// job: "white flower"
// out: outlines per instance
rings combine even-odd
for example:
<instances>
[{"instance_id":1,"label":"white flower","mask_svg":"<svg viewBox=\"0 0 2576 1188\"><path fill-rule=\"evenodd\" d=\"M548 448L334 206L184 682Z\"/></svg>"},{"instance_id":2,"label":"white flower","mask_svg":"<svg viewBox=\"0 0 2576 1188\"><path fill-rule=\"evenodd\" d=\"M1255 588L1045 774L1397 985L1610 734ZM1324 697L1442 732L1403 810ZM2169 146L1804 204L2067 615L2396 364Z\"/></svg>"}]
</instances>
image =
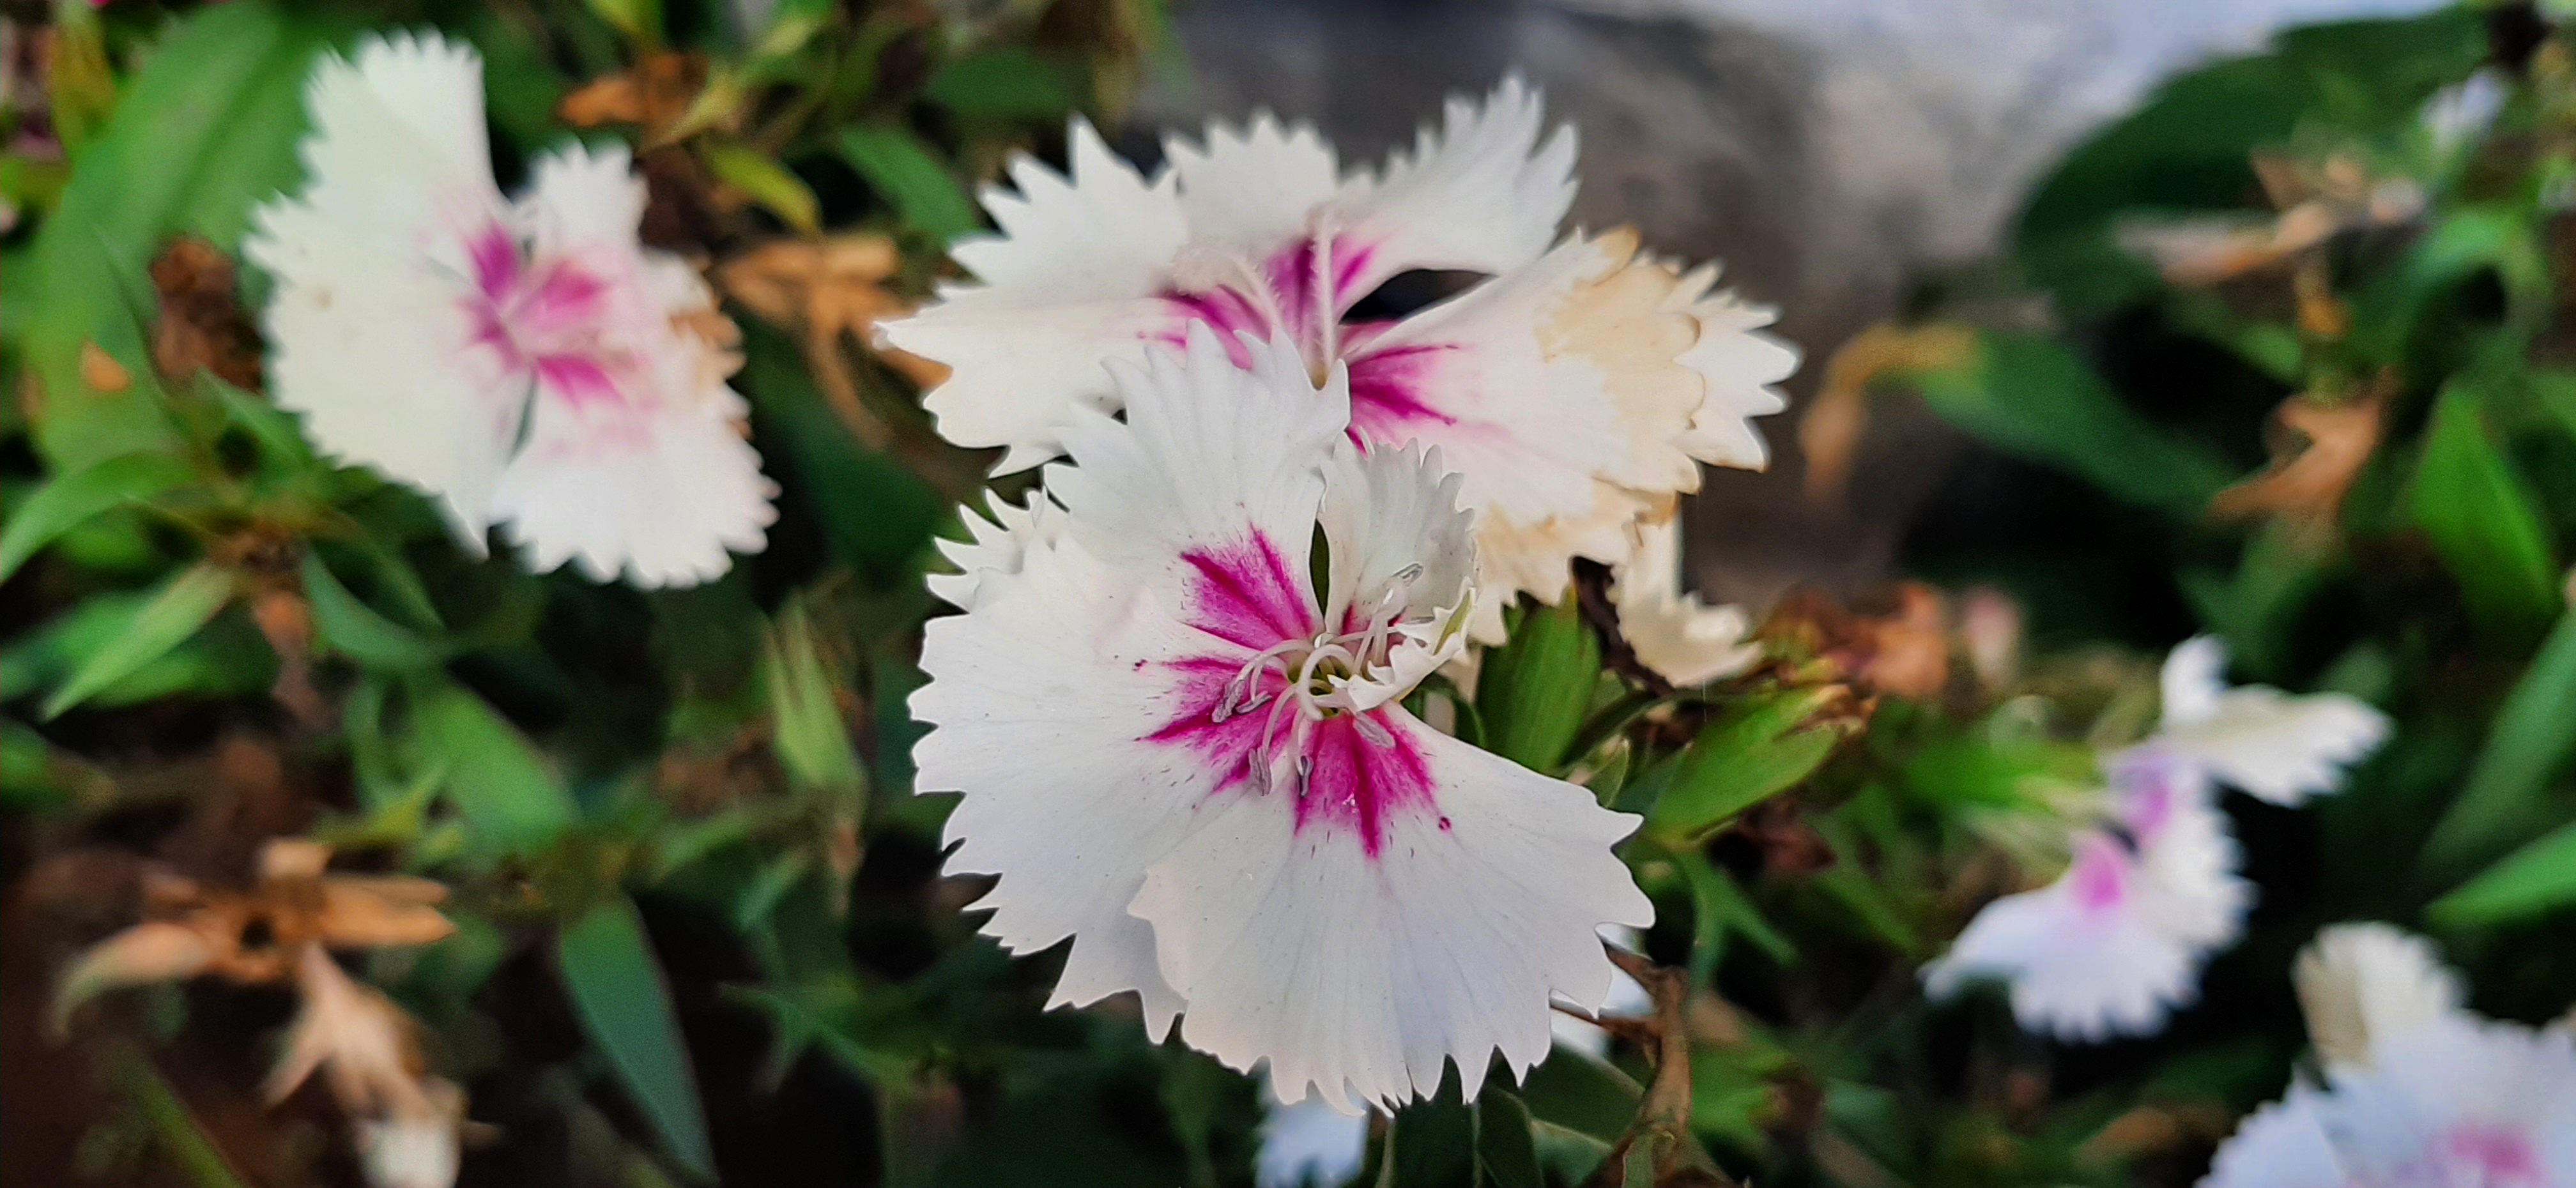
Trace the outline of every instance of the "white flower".
<instances>
[{"instance_id":1,"label":"white flower","mask_svg":"<svg viewBox=\"0 0 2576 1188\"><path fill-rule=\"evenodd\" d=\"M1291 1104L1278 1101L1274 1092L1260 1130L1261 1144L1254 1163L1256 1188L1305 1188L1310 1185L1332 1188L1349 1182L1359 1173L1365 1160L1371 1113L1348 1114L1313 1096Z\"/></svg>"},{"instance_id":2,"label":"white flower","mask_svg":"<svg viewBox=\"0 0 2576 1188\"><path fill-rule=\"evenodd\" d=\"M535 162L530 192L513 204L498 191L488 159L478 56L431 34L367 40L352 63L332 55L317 67L306 92L315 130L301 146L310 182L299 195L260 208L246 252L277 281L266 312L274 398L300 413L323 450L433 493L470 548L481 549L487 528L502 523L542 570L572 560L598 581L626 574L642 586L691 584L725 572L731 551L758 551L775 491L737 427L747 408L725 384L715 348L677 323L712 314L712 296L684 262L636 242L645 195L623 149L566 148Z\"/></svg>"},{"instance_id":3,"label":"white flower","mask_svg":"<svg viewBox=\"0 0 2576 1188\"><path fill-rule=\"evenodd\" d=\"M2576 1037L2452 1014L2391 1036L2374 1038L2368 1067L2328 1066L2326 1088L2295 1083L2283 1100L2256 1112L2218 1152L2201 1188L2563 1188L2576 1182Z\"/></svg>"},{"instance_id":4,"label":"white flower","mask_svg":"<svg viewBox=\"0 0 2576 1188\"><path fill-rule=\"evenodd\" d=\"M2192 783L2222 782L2272 804L2296 807L2310 796L2338 790L2342 768L2364 758L2386 740L2390 724L2382 713L2350 696L2334 693L2294 696L2264 685L2232 687L2225 685L2226 649L2219 639L2202 635L2175 647L2162 670L2162 721L2155 735L2111 761L2115 763L2156 763L2169 769L2174 780Z\"/></svg>"},{"instance_id":5,"label":"white flower","mask_svg":"<svg viewBox=\"0 0 2576 1188\"><path fill-rule=\"evenodd\" d=\"M2089 1041L2158 1031L2172 1009L2196 999L2198 974L2208 955L2236 940L2253 888L2237 874L2240 853L2228 825L2204 791L2166 778L2154 768L2114 771L2117 828L2087 829L2075 835L2072 865L2060 879L2038 890L2005 896L1986 906L1958 937L1949 953L1923 970L1929 993L1944 998L1979 977L2006 981L2016 1019L2027 1029L2068 1039Z\"/></svg>"},{"instance_id":6,"label":"white flower","mask_svg":"<svg viewBox=\"0 0 2576 1188\"><path fill-rule=\"evenodd\" d=\"M1257 116L1246 129L1212 124L1203 146L1175 136L1166 144L1170 166L1149 179L1113 155L1086 122L1071 125L1069 177L1023 157L1010 169L1017 193L995 187L983 196L1001 234L961 239L951 252L980 282L944 286L940 302L883 329L889 342L955 369L926 400L944 435L965 446L1007 446L1000 470L1024 469L1061 453L1077 410L1115 411L1119 398L1100 364L1141 360L1150 345L1179 343L1192 324L1234 334L1291 339L1312 377L1346 364L1352 397L1348 433L1361 445L1433 445L1464 478L1464 500L1481 515L1479 639L1499 639L1502 608L1521 590L1554 601L1577 554L1615 565L1627 557L1629 522L1670 512L1675 493L1698 488L1697 461L1759 468L1767 455L1746 419L1784 406L1769 386L1795 369L1795 351L1758 332L1774 315L1713 290L1713 268L1688 273L1641 257L1632 231L1555 239L1574 192L1572 130L1545 138L1538 96L1513 79L1480 104L1453 98L1441 126L1378 169L1346 172L1312 127ZM1397 320L1364 320L1353 308L1389 278L1413 270L1473 271L1489 277L1456 297Z\"/></svg>"},{"instance_id":7,"label":"white flower","mask_svg":"<svg viewBox=\"0 0 2576 1188\"><path fill-rule=\"evenodd\" d=\"M2465 992L2458 974L2444 965L2430 941L2383 923L2335 925L2322 931L2296 961L2294 980L2313 1044L2328 1067L2367 1067L2376 1041L2462 1012Z\"/></svg>"},{"instance_id":8,"label":"white flower","mask_svg":"<svg viewBox=\"0 0 2576 1188\"><path fill-rule=\"evenodd\" d=\"M1053 1002L1079 1004L1133 989L1157 1036L1185 1009L1184 1039L1240 1069L1266 1060L1281 1099L1319 1098L1344 1111L1434 1091L1446 1060L1482 1070L1495 1050L1523 1069L1547 1053L1551 992L1593 1008L1609 995L1613 971L1593 931L1602 923L1650 924L1651 907L1610 848L1638 819L1599 808L1590 795L1429 729L1399 705L1416 681L1459 650L1475 554L1456 479L1417 449L1360 455L1346 443L1348 379L1337 366L1319 391L1292 343L1246 344L1247 372L1205 326L1190 329L1185 356L1157 349L1144 367L1115 366L1124 420L1086 409L1060 431L1071 465L1050 466L1025 522L1048 530L987 532L974 547L960 614L928 625L914 714L935 727L916 748L922 789L965 793L947 824L950 874L998 874L985 931L1017 952L1073 941Z\"/></svg>"},{"instance_id":9,"label":"white flower","mask_svg":"<svg viewBox=\"0 0 2576 1188\"><path fill-rule=\"evenodd\" d=\"M1679 524L1673 517L1636 526L1638 544L1632 556L1619 568L1610 593L1618 614L1619 630L1639 661L1675 685L1691 688L1741 671L1761 656L1761 645L1748 641L1750 622L1743 610L1736 606L1704 607L1695 595L1680 592Z\"/></svg>"}]
</instances>

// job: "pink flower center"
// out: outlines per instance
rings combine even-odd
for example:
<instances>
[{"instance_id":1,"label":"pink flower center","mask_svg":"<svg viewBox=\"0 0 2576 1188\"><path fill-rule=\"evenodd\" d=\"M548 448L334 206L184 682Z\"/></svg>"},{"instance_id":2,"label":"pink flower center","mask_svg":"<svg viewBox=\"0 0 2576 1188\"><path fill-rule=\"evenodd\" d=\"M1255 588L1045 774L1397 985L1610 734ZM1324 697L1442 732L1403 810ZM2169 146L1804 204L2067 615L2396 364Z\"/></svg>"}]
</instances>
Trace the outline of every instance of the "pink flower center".
<instances>
[{"instance_id":1,"label":"pink flower center","mask_svg":"<svg viewBox=\"0 0 2576 1188\"><path fill-rule=\"evenodd\" d=\"M2117 840L2092 835L2079 842L2069 876L2073 894L2078 904L2089 913L2103 913L2115 910L2126 900L2131 859Z\"/></svg>"},{"instance_id":2,"label":"pink flower center","mask_svg":"<svg viewBox=\"0 0 2576 1188\"><path fill-rule=\"evenodd\" d=\"M1366 674L1398 647L1417 646L1397 634L1393 601L1364 615L1355 610L1338 633L1325 627L1322 614L1280 549L1258 531L1242 544L1184 555L1193 572L1187 613L1191 624L1232 649L1173 663L1181 677L1176 713L1149 739L1187 749L1219 769L1218 791L1240 788L1293 795L1297 829L1341 829L1356 833L1366 853L1375 858L1388 840L1391 812L1434 806L1427 762L1403 725L1383 706L1361 709L1336 681Z\"/></svg>"},{"instance_id":3,"label":"pink flower center","mask_svg":"<svg viewBox=\"0 0 2576 1188\"><path fill-rule=\"evenodd\" d=\"M1448 347L1406 346L1376 351L1369 345L1395 324L1381 321L1345 322L1345 315L1366 293L1360 286L1375 250L1338 237L1306 236L1261 262L1231 252L1193 245L1175 265L1175 287L1162 297L1179 319L1160 336L1169 344L1182 344L1193 321L1215 328L1239 366L1250 366L1250 355L1236 336L1246 332L1263 341L1283 333L1297 344L1312 373L1320 379L1335 361L1349 366L1353 412L1349 433L1356 444L1401 444L1419 437L1423 426L1457 424L1427 399L1432 361Z\"/></svg>"},{"instance_id":4,"label":"pink flower center","mask_svg":"<svg viewBox=\"0 0 2576 1188\"><path fill-rule=\"evenodd\" d=\"M2468 1188L2505 1188L2509 1185L2540 1185L2545 1183L2533 1140L2519 1127L2467 1123L2451 1128L2443 1145L2454 1170L2472 1170L2480 1174L2473 1180L2453 1179L2449 1182Z\"/></svg>"},{"instance_id":5,"label":"pink flower center","mask_svg":"<svg viewBox=\"0 0 2576 1188\"><path fill-rule=\"evenodd\" d=\"M612 374L619 353L610 346L606 329L611 310L609 285L574 257L538 258L503 225L495 221L469 237L467 246L474 270L473 286L463 299L475 344L492 350L509 373L531 375L545 388L578 406L601 402L623 402Z\"/></svg>"}]
</instances>

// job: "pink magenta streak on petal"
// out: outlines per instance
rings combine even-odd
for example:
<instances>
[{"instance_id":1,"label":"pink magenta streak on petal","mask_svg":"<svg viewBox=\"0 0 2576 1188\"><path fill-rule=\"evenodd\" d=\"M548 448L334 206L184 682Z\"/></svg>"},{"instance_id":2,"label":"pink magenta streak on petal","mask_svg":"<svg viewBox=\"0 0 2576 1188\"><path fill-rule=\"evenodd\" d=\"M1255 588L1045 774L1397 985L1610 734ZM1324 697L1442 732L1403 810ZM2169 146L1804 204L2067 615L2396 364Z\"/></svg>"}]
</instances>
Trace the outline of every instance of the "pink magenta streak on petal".
<instances>
[{"instance_id":1,"label":"pink magenta streak on petal","mask_svg":"<svg viewBox=\"0 0 2576 1188\"><path fill-rule=\"evenodd\" d=\"M1191 585L1189 618L1192 625L1214 636L1256 651L1293 639L1310 639L1320 631L1320 613L1277 547L1263 534L1254 530L1246 541L1183 553L1182 558L1196 573Z\"/></svg>"},{"instance_id":2,"label":"pink magenta streak on petal","mask_svg":"<svg viewBox=\"0 0 2576 1188\"><path fill-rule=\"evenodd\" d=\"M1452 348L1442 345L1399 347L1355 359L1350 363L1351 419L1348 433L1356 444L1401 445L1421 436L1425 426L1456 426L1459 419L1432 406L1423 399L1439 356Z\"/></svg>"},{"instance_id":3,"label":"pink magenta streak on petal","mask_svg":"<svg viewBox=\"0 0 2576 1188\"><path fill-rule=\"evenodd\" d=\"M1294 812L1298 832L1312 828L1352 833L1370 857L1379 857L1388 838L1393 814L1403 811L1435 812L1436 806L1427 760L1409 735L1380 710L1372 715L1392 738L1386 746L1369 741L1349 715L1336 713L1316 723L1304 750L1311 767L1304 796L1295 797ZM1275 703L1269 700L1218 722L1213 712L1241 661L1226 657L1198 657L1166 665L1181 676L1176 698L1180 713L1147 739L1187 749L1203 758L1218 775L1213 791L1222 792L1251 785L1256 751ZM1286 681L1274 672L1265 672L1258 686L1275 699ZM1274 745L1294 746L1295 725L1283 722L1273 733Z\"/></svg>"},{"instance_id":4,"label":"pink magenta streak on petal","mask_svg":"<svg viewBox=\"0 0 2576 1188\"><path fill-rule=\"evenodd\" d=\"M2518 1128L2467 1123L2453 1128L2447 1136L2448 1153L2454 1161L2466 1164L2484 1173L2479 1182L2485 1188L2505 1188L2516 1184L2539 1185L2545 1183L2531 1137Z\"/></svg>"},{"instance_id":5,"label":"pink magenta streak on petal","mask_svg":"<svg viewBox=\"0 0 2576 1188\"><path fill-rule=\"evenodd\" d=\"M587 355L570 354L541 357L533 364L539 381L547 390L561 397L578 409L602 404L617 405L622 403L616 384L602 363Z\"/></svg>"},{"instance_id":6,"label":"pink magenta streak on petal","mask_svg":"<svg viewBox=\"0 0 2576 1188\"><path fill-rule=\"evenodd\" d=\"M537 338L582 331L602 317L608 286L591 272L570 261L558 261L543 271L542 278L522 295L512 311L514 327L522 338Z\"/></svg>"},{"instance_id":7,"label":"pink magenta streak on petal","mask_svg":"<svg viewBox=\"0 0 2576 1188\"><path fill-rule=\"evenodd\" d=\"M1270 339L1274 329L1258 308L1243 295L1228 287L1200 294L1165 293L1161 296L1176 316L1175 321L1156 336L1161 342L1174 347L1185 347L1189 325L1203 322L1213 328L1237 367L1251 367L1250 352L1237 335L1248 332L1258 339Z\"/></svg>"},{"instance_id":8,"label":"pink magenta streak on petal","mask_svg":"<svg viewBox=\"0 0 2576 1188\"><path fill-rule=\"evenodd\" d=\"M2117 908L2125 898L2130 859L2118 842L2110 838L2094 836L2084 838L2080 843L2068 876L2077 903L2088 912L2098 914Z\"/></svg>"},{"instance_id":9,"label":"pink magenta streak on petal","mask_svg":"<svg viewBox=\"0 0 2576 1188\"><path fill-rule=\"evenodd\" d=\"M1433 811L1435 800L1427 761L1403 727L1389 724L1389 715L1383 710L1370 713L1393 738L1386 746L1369 741L1349 714L1336 714L1317 724L1307 753L1313 764L1305 795L1296 802L1297 826L1300 833L1313 826L1354 831L1370 859L1381 858L1394 812L1412 810Z\"/></svg>"},{"instance_id":10,"label":"pink magenta streak on petal","mask_svg":"<svg viewBox=\"0 0 2576 1188\"><path fill-rule=\"evenodd\" d=\"M497 303L517 284L520 260L519 246L503 226L494 221L468 238L467 248L475 273L477 287L486 301Z\"/></svg>"}]
</instances>

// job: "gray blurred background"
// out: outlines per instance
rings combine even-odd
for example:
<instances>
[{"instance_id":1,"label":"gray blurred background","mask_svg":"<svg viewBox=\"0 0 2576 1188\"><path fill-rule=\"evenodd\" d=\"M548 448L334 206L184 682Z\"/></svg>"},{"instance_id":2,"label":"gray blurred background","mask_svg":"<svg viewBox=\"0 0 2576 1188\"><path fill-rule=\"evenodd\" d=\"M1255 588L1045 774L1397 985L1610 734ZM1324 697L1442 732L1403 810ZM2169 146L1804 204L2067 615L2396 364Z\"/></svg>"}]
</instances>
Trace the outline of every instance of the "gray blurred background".
<instances>
[{"instance_id":1,"label":"gray blurred background","mask_svg":"<svg viewBox=\"0 0 2576 1188\"><path fill-rule=\"evenodd\" d=\"M1791 410L1764 422L1776 461L1765 475L1716 470L1687 514L1691 582L1708 598L1764 607L1792 582L1851 588L1885 577L1912 512L1969 446L1918 408L1885 404L1854 462L1852 491L1840 510L1812 506L1802 497L1794 421L1828 354L1854 331L1893 312L1911 275L1985 254L2035 176L2086 132L2135 104L2164 76L2222 54L2257 48L2282 24L2431 9L2432 0L1191 0L1177 20L1194 73L1152 80L1141 100L1138 123L1193 125L1214 114L1238 119L1261 107L1316 122L1350 161L1375 159L1436 113L1445 93L1481 91L1515 69L1545 89L1552 116L1580 126L1582 190L1573 217L1591 228L1633 222L1660 253L1725 262L1728 284L1783 311L1776 331L1805 350L1809 366L1789 384Z\"/></svg>"}]
</instances>

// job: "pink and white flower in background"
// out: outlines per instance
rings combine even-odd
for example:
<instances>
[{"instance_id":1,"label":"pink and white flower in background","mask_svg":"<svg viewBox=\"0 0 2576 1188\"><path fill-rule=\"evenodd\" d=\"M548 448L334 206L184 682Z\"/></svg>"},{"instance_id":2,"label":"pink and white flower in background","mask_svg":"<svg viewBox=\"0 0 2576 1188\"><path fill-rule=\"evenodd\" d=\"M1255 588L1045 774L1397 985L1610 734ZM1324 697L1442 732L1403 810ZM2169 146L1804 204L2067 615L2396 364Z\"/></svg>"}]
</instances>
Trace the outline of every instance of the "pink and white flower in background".
<instances>
[{"instance_id":1,"label":"pink and white flower in background","mask_svg":"<svg viewBox=\"0 0 2576 1188\"><path fill-rule=\"evenodd\" d=\"M1149 178L1112 154L1088 123L1072 124L1068 176L1023 157L1010 169L1017 193L994 187L983 196L1000 234L963 238L951 252L978 279L944 286L938 303L884 329L889 342L955 369L925 400L945 436L967 447L1005 446L1002 472L1034 466L1063 452L1065 428L1083 411L1115 412L1121 399L1102 362L1138 362L1154 344L1178 344L1196 324L1216 328L1239 364L1248 360L1233 335L1286 339L1318 382L1336 365L1349 370L1349 437L1364 447L1434 446L1461 476L1464 500L1480 515L1479 640L1499 640L1502 608L1523 590L1553 602L1576 555L1615 565L1631 555L1631 523L1668 514L1677 494L1699 487L1699 462L1760 468L1768 455L1747 419L1784 407L1771 385L1795 369L1796 352L1758 331L1773 315L1715 289L1713 267L1688 273L1642 256L1632 231L1557 236L1575 191L1572 129L1545 136L1538 96L1510 80L1481 103L1453 98L1441 125L1378 169L1347 170L1313 128L1259 116L1243 129L1214 123L1203 143L1170 138L1167 167ZM1416 270L1474 271L1486 278L1453 297L1401 318L1366 317L1359 303L1392 277Z\"/></svg>"},{"instance_id":2,"label":"pink and white flower in background","mask_svg":"<svg viewBox=\"0 0 2576 1188\"><path fill-rule=\"evenodd\" d=\"M2442 966L2428 943L2383 925L2346 925L2326 930L2299 961L2299 984L2313 1040L2324 1060L2323 1078L2295 1081L2283 1099L2254 1113L2218 1152L2201 1188L2565 1188L2576 1183L2576 1038L2562 1024L2540 1030L2481 1018L2460 1008L2458 975Z\"/></svg>"},{"instance_id":3,"label":"pink and white flower in background","mask_svg":"<svg viewBox=\"0 0 2576 1188\"><path fill-rule=\"evenodd\" d=\"M1050 466L1030 504L953 552L969 570L940 593L965 612L928 625L913 713L934 727L916 748L920 789L965 793L947 823L950 874L997 874L984 931L1022 953L1073 941L1053 1002L1079 1004L1133 990L1158 1037L1180 1016L1183 1039L1240 1069L1263 1063L1281 1101L1317 1098L1344 1112L1434 1092L1447 1061L1480 1071L1497 1050L1518 1071L1548 1052L1552 994L1595 1009L1610 995L1614 971L1594 930L1605 923L1648 925L1653 910L1611 848L1639 819L1602 809L1588 793L1432 730L1401 706L1403 696L1457 651L1475 593L1472 515L1457 506L1460 481L1422 448L1360 452L1348 442L1348 372L1335 365L1318 384L1293 341L1228 345L1202 324L1187 329L1186 347L1112 365L1123 420L1086 407L1056 431L1069 461Z\"/></svg>"},{"instance_id":4,"label":"pink and white flower in background","mask_svg":"<svg viewBox=\"0 0 2576 1188\"><path fill-rule=\"evenodd\" d=\"M1950 951L1923 971L1928 993L1945 998L1975 980L2006 982L2017 1021L2035 1032L2087 1042L2160 1031L2173 1011L2197 999L2200 970L2212 954L2236 942L2255 890L2239 873L2241 850L2215 800L2218 784L2231 784L2273 804L2294 805L2340 787L2342 767L2368 756L2386 737L2387 721L2377 710L2340 693L2293 697L2266 686L2227 687L2223 644L2204 636L2176 646L2162 670L2163 712L2159 729L2146 740L2105 758L2110 793L2102 820L2081 824L2070 837L2071 863L2062 876L2044 887L2002 897L1987 905L1956 938Z\"/></svg>"},{"instance_id":5,"label":"pink and white flower in background","mask_svg":"<svg viewBox=\"0 0 2576 1188\"><path fill-rule=\"evenodd\" d=\"M624 149L566 148L536 161L528 193L512 202L497 189L488 157L479 56L434 34L367 40L352 61L329 56L315 70L306 96L315 129L301 146L309 180L301 193L259 209L246 252L276 280L265 314L273 398L304 416L308 432L325 452L432 493L470 548L482 549L488 528L501 524L541 571L572 561L596 581L627 577L641 586L690 585L725 573L734 553L762 549L775 491L739 426L748 408L726 385L727 355L688 326L715 317L711 294L687 263L636 241L645 196Z\"/></svg>"}]
</instances>

